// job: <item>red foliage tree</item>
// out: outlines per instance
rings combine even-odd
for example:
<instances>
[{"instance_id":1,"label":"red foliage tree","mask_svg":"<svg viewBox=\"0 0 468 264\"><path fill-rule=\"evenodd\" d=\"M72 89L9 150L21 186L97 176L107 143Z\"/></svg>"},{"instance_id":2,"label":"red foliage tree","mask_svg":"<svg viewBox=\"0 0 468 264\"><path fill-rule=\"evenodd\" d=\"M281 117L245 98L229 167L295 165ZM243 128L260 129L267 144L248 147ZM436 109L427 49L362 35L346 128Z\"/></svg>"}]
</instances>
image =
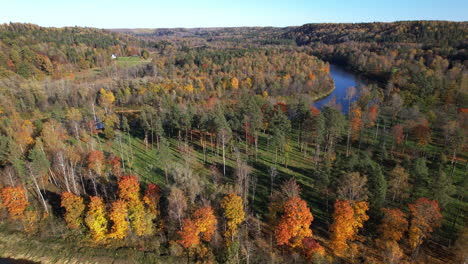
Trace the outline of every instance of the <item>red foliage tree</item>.
<instances>
[{"instance_id":1,"label":"red foliage tree","mask_svg":"<svg viewBox=\"0 0 468 264\"><path fill-rule=\"evenodd\" d=\"M391 132L394 142L398 145L399 145L403 142L404 136L404 130L402 125L396 124L398 125L393 126Z\"/></svg>"},{"instance_id":2,"label":"red foliage tree","mask_svg":"<svg viewBox=\"0 0 468 264\"><path fill-rule=\"evenodd\" d=\"M419 124L413 128L413 133L417 140L418 140L418 144L424 146L428 144L430 142L431 138L431 132L430 128L422 124Z\"/></svg>"},{"instance_id":3,"label":"red foliage tree","mask_svg":"<svg viewBox=\"0 0 468 264\"><path fill-rule=\"evenodd\" d=\"M379 230L381 234L381 239L386 240L399 241L407 230L408 228L408 221L404 213L399 209L383 208L382 211L384 215L380 227L379 225Z\"/></svg>"},{"instance_id":4,"label":"red foliage tree","mask_svg":"<svg viewBox=\"0 0 468 264\"><path fill-rule=\"evenodd\" d=\"M149 212L157 216L159 215L159 211L158 207L159 205L159 201L161 197L160 192L161 191L160 187L154 184L149 184L145 192L143 199L148 208Z\"/></svg>"}]
</instances>

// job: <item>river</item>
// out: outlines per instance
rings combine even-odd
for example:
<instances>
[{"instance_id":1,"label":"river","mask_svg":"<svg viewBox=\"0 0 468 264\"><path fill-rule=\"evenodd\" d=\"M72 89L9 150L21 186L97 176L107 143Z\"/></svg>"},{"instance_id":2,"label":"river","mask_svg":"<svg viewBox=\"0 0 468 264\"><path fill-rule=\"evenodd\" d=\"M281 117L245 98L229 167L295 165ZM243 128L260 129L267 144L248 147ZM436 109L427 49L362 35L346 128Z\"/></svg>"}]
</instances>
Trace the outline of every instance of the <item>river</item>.
<instances>
[{"instance_id":1,"label":"river","mask_svg":"<svg viewBox=\"0 0 468 264\"><path fill-rule=\"evenodd\" d=\"M353 86L357 88L360 84L364 83L356 75L346 70L342 67L334 64L330 64L330 74L333 79L335 84L335 88L331 94L315 102L314 101L314 106L320 109L325 106L329 104L332 99L334 98L337 104L341 104L343 112L346 113L348 108L348 101L346 98L346 92L349 87ZM355 101L358 97L356 96L350 100L351 102Z\"/></svg>"}]
</instances>

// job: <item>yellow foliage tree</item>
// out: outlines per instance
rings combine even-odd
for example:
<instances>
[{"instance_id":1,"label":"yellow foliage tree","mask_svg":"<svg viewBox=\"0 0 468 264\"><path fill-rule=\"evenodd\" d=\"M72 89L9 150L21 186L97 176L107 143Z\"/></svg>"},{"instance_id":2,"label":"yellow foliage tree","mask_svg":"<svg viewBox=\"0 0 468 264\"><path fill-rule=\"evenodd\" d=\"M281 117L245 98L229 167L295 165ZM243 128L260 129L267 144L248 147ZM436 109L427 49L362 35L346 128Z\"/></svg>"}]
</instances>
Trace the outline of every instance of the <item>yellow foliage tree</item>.
<instances>
[{"instance_id":1,"label":"yellow foliage tree","mask_svg":"<svg viewBox=\"0 0 468 264\"><path fill-rule=\"evenodd\" d=\"M239 82L237 78L236 77L232 77L234 78L231 78L230 83L231 83L231 87L235 90L237 90L239 87Z\"/></svg>"},{"instance_id":2,"label":"yellow foliage tree","mask_svg":"<svg viewBox=\"0 0 468 264\"><path fill-rule=\"evenodd\" d=\"M342 255L349 247L348 242L357 239L357 233L359 229L363 227L363 223L369 219L366 213L368 209L368 206L367 202L356 202L355 201L353 205L349 200L340 201L340 200L335 201L333 217L334 221L330 229L332 234L331 239L331 247L336 255Z\"/></svg>"},{"instance_id":3,"label":"yellow foliage tree","mask_svg":"<svg viewBox=\"0 0 468 264\"><path fill-rule=\"evenodd\" d=\"M127 234L129 228L129 224L127 220L128 211L127 206L127 204L122 200L118 200L112 203L112 208L109 217L110 219L113 223L112 227L111 232L109 235L110 238L121 239L123 239Z\"/></svg>"},{"instance_id":4,"label":"yellow foliage tree","mask_svg":"<svg viewBox=\"0 0 468 264\"><path fill-rule=\"evenodd\" d=\"M84 206L83 198L72 193L68 192L62 193L61 206L65 208L65 220L69 228L74 229L78 229L82 223L82 214L85 209L85 204Z\"/></svg>"},{"instance_id":5,"label":"yellow foliage tree","mask_svg":"<svg viewBox=\"0 0 468 264\"><path fill-rule=\"evenodd\" d=\"M224 215L227 219L227 229L225 233L225 237L229 245L232 240L235 235L236 237L238 226L245 220L245 213L243 207L243 202L241 197L233 193L230 193L223 198L221 205L224 210Z\"/></svg>"},{"instance_id":6,"label":"yellow foliage tree","mask_svg":"<svg viewBox=\"0 0 468 264\"><path fill-rule=\"evenodd\" d=\"M100 93L100 98L99 96L100 101L100 105L103 106L107 114L108 110L109 109L110 109L115 100L115 97L112 91L106 91L105 89L101 88Z\"/></svg>"},{"instance_id":7,"label":"yellow foliage tree","mask_svg":"<svg viewBox=\"0 0 468 264\"><path fill-rule=\"evenodd\" d=\"M89 209L86 216L85 221L86 224L89 228L93 237L93 240L96 242L103 240L106 236L108 222L106 216L104 204L101 198L96 196L92 196L89 206Z\"/></svg>"}]
</instances>

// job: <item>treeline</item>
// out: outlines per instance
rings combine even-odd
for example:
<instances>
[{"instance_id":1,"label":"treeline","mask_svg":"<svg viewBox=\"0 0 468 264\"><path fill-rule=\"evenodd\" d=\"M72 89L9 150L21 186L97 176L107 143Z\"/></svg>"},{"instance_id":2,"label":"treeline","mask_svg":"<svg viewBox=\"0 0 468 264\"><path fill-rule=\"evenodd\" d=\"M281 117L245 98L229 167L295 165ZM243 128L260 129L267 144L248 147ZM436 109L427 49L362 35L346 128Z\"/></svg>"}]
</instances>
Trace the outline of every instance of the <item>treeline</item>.
<instances>
[{"instance_id":1,"label":"treeline","mask_svg":"<svg viewBox=\"0 0 468 264\"><path fill-rule=\"evenodd\" d=\"M339 44L345 42L368 42L387 43L391 42L398 43L419 43L428 46L442 47L447 46L463 48L466 44L466 39L468 32L468 22L426 21L400 21L402 22L384 23L360 23L346 24L342 23L332 24L306 24L302 26L285 33L285 37L295 38L298 44L302 45L317 42L321 42L327 44Z\"/></svg>"},{"instance_id":2,"label":"treeline","mask_svg":"<svg viewBox=\"0 0 468 264\"><path fill-rule=\"evenodd\" d=\"M116 54L120 56L126 56L141 55L141 47L146 46L145 42L128 35L124 35L100 29L75 27L57 28L46 28L31 24L11 23L0 25L0 77L6 77L15 73L25 78L43 78L48 75L57 78L71 74L77 70L108 66L112 60L110 54Z\"/></svg>"}]
</instances>

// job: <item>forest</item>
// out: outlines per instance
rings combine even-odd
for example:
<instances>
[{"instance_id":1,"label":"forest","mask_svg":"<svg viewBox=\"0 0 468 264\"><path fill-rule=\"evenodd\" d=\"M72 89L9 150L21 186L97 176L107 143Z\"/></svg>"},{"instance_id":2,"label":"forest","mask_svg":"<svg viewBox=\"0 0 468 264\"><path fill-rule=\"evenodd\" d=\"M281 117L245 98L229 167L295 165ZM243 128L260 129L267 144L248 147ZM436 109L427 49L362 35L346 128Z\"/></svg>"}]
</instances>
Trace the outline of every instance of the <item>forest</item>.
<instances>
[{"instance_id":1,"label":"forest","mask_svg":"<svg viewBox=\"0 0 468 264\"><path fill-rule=\"evenodd\" d=\"M68 261L78 263L313 263L464 263L468 260L467 198L468 146L468 24L464 22L404 21L391 23L315 24L282 28L271 27L142 29L48 28L30 24L12 23L0 25L0 257L55 263ZM333 98L323 107L313 105L336 89L330 65L337 65L364 80L359 86L346 88L346 107Z\"/></svg>"}]
</instances>

